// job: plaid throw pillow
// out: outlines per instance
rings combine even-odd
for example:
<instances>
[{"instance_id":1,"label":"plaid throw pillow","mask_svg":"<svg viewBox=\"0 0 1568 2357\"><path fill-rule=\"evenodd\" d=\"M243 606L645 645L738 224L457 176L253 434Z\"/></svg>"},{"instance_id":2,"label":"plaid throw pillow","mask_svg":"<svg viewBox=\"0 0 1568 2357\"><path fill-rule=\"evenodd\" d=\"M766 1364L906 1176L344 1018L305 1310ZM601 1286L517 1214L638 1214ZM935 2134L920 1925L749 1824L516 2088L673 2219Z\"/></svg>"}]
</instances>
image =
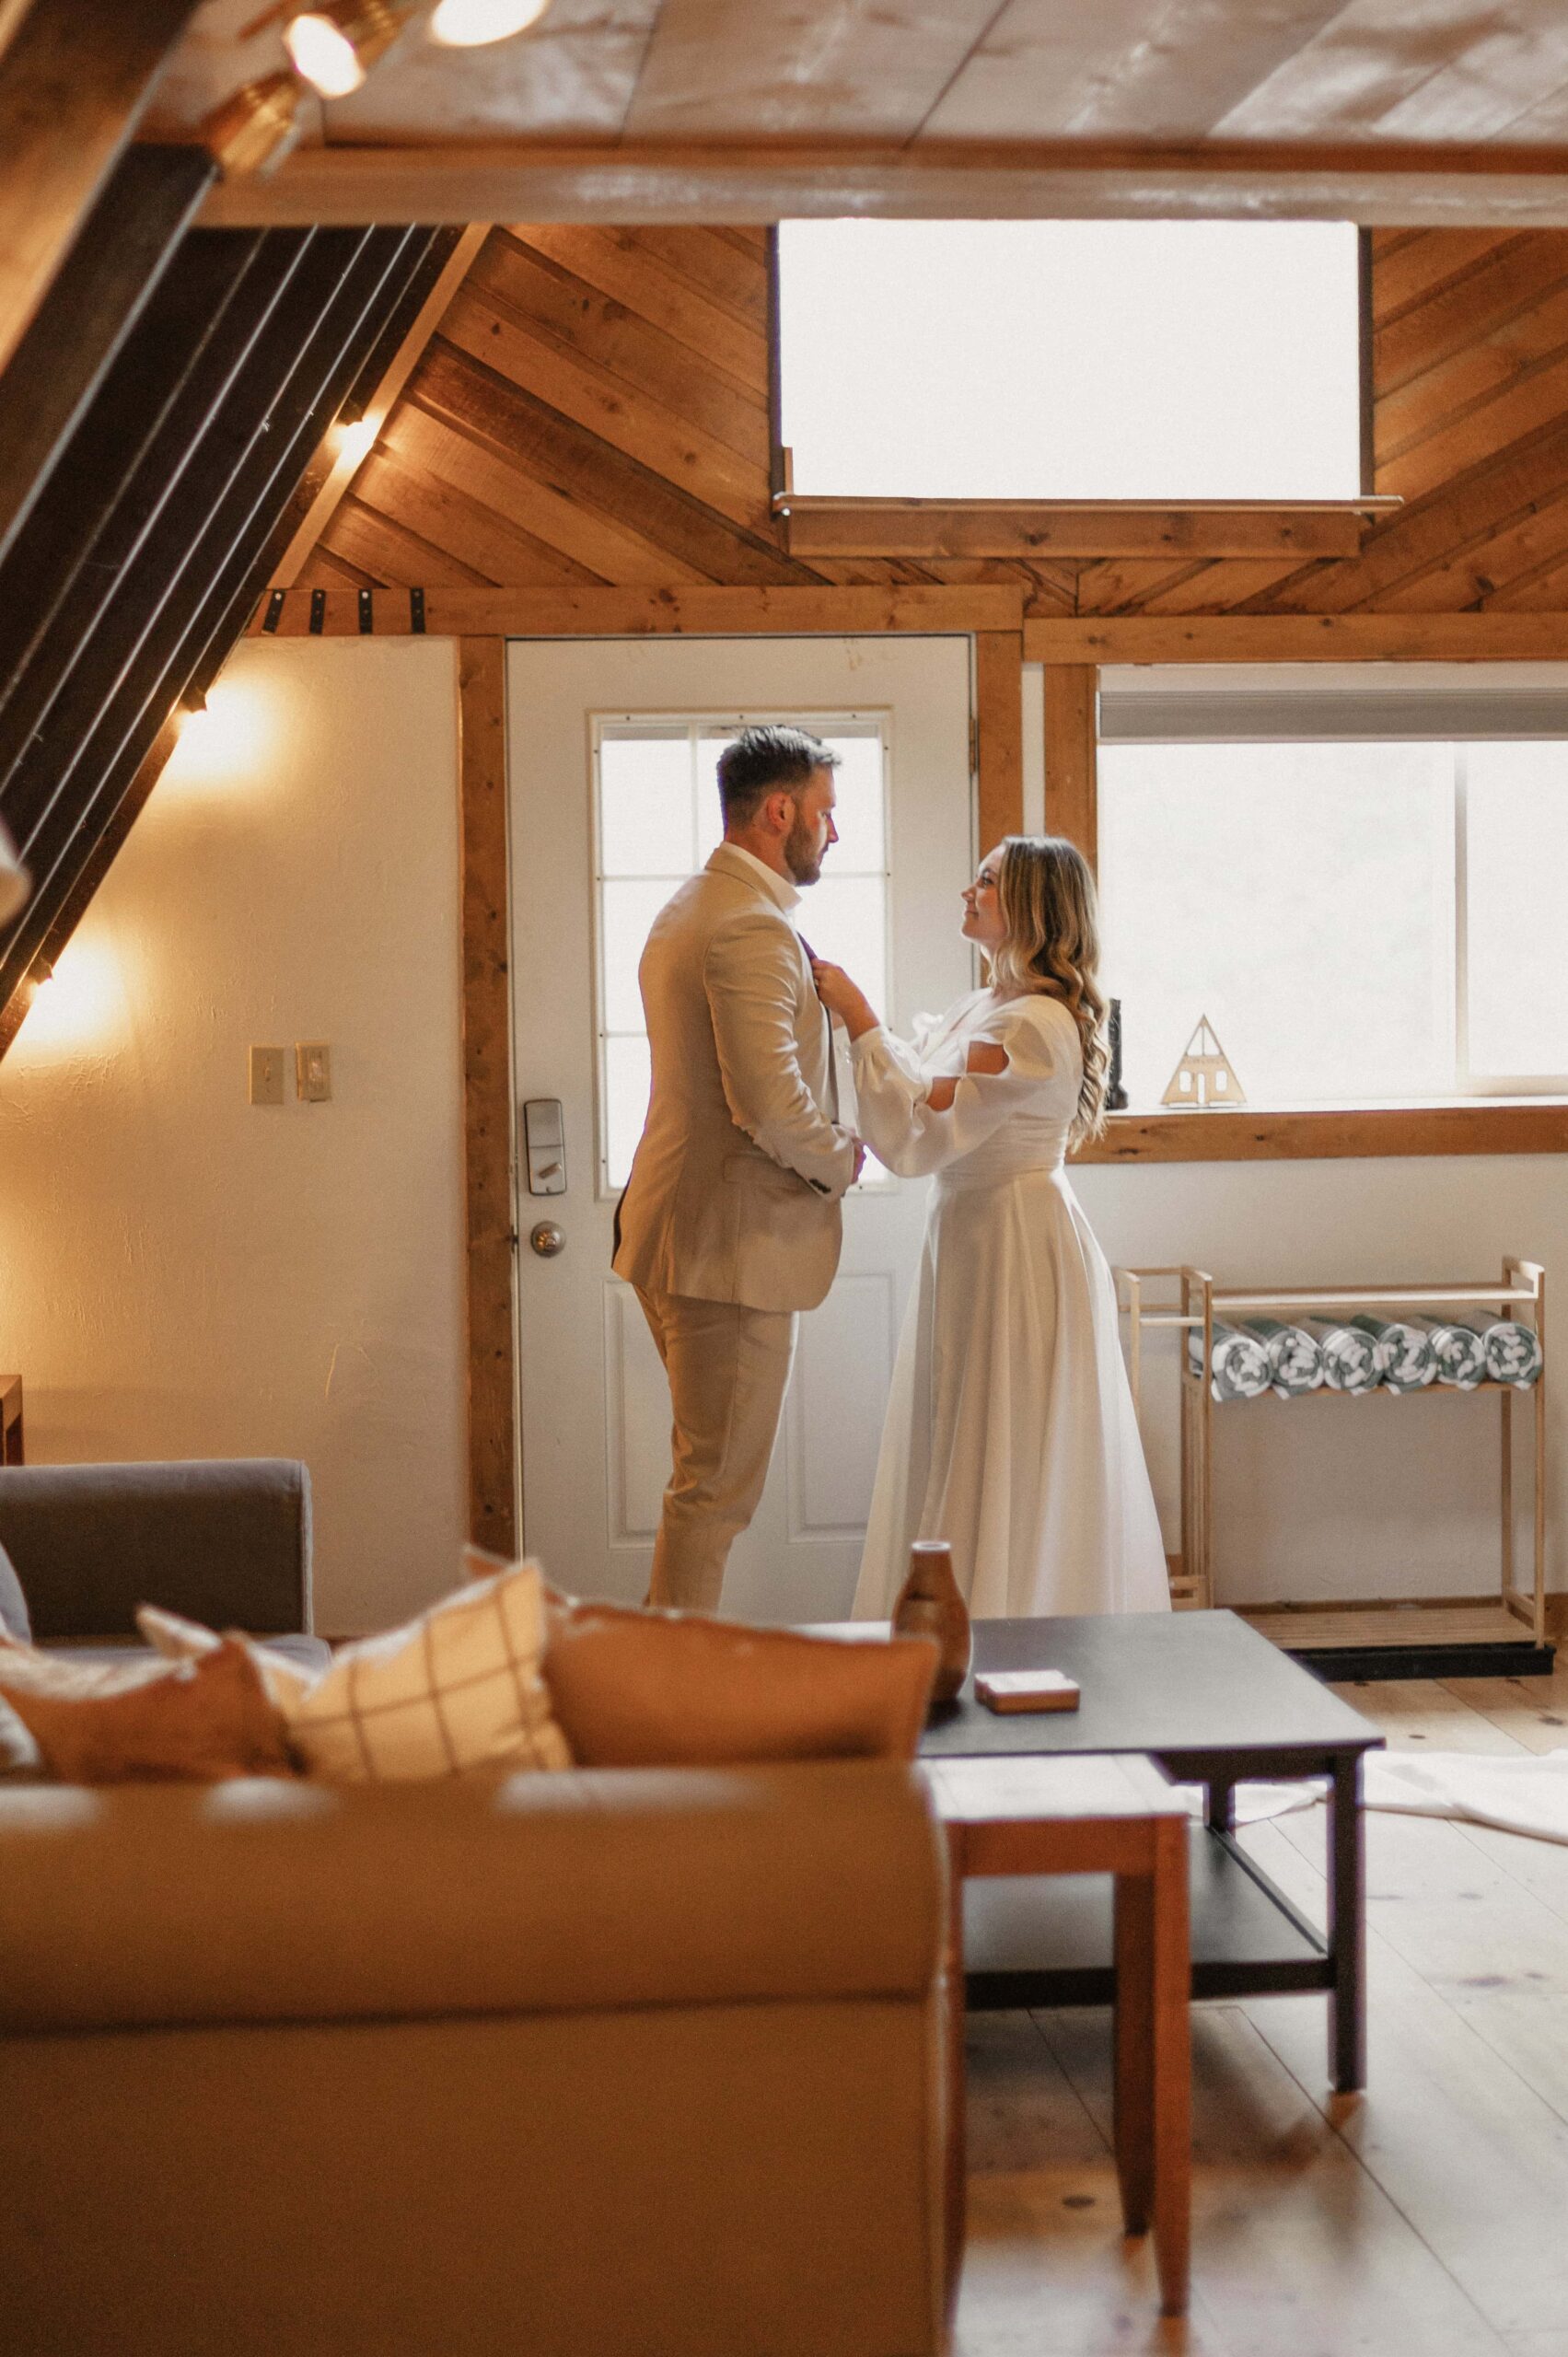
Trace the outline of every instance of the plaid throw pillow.
<instances>
[{"instance_id":1,"label":"plaid throw pillow","mask_svg":"<svg viewBox=\"0 0 1568 2357\"><path fill-rule=\"evenodd\" d=\"M536 1564L514 1565L464 1587L400 1629L340 1647L331 1666L303 1694L279 1697L293 1746L309 1774L332 1782L424 1780L503 1763L515 1769L559 1770L573 1764L566 1739L554 1721L540 1668L545 1636L541 1580Z\"/></svg>"}]
</instances>

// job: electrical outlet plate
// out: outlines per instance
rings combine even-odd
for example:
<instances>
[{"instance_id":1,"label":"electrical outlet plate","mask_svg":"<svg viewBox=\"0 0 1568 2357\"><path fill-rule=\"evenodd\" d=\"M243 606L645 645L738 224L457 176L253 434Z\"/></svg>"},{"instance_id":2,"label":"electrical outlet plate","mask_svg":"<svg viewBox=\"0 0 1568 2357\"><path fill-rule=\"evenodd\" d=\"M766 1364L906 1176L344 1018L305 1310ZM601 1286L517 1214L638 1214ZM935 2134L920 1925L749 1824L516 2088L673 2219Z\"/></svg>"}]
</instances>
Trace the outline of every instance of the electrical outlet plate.
<instances>
[{"instance_id":1,"label":"electrical outlet plate","mask_svg":"<svg viewBox=\"0 0 1568 2357\"><path fill-rule=\"evenodd\" d=\"M285 1050L280 1046L252 1046L250 1050L249 1073L249 1099L252 1106L282 1106L285 1101Z\"/></svg>"},{"instance_id":2,"label":"electrical outlet plate","mask_svg":"<svg viewBox=\"0 0 1568 2357\"><path fill-rule=\"evenodd\" d=\"M330 1047L325 1043L296 1043L296 1095L301 1101L314 1103L329 1101L331 1095Z\"/></svg>"}]
</instances>

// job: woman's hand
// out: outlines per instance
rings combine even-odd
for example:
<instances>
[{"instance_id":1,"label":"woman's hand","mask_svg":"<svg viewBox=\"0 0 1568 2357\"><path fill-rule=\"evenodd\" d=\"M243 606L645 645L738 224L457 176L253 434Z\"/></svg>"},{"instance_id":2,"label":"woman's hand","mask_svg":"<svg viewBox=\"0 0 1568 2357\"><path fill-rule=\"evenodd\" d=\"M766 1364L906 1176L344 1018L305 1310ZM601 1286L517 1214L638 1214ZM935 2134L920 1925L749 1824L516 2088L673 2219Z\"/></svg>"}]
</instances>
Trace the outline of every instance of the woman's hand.
<instances>
[{"instance_id":1,"label":"woman's hand","mask_svg":"<svg viewBox=\"0 0 1568 2357\"><path fill-rule=\"evenodd\" d=\"M827 961L814 958L811 962L813 974L820 999L830 1014L843 1019L849 1038L853 1040L879 1025L880 1019L860 989L842 968Z\"/></svg>"}]
</instances>

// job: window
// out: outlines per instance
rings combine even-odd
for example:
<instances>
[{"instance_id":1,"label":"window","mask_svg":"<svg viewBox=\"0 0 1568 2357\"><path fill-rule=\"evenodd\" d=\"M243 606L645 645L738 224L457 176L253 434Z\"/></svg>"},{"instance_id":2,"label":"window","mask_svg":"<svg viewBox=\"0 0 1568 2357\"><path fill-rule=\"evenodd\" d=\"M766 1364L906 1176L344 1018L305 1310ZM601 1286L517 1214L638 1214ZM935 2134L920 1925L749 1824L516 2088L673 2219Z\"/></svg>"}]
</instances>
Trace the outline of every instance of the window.
<instances>
[{"instance_id":1,"label":"window","mask_svg":"<svg viewBox=\"0 0 1568 2357\"><path fill-rule=\"evenodd\" d=\"M594 723L600 1191L615 1193L625 1184L646 1110L651 1067L636 971L653 919L679 884L696 870L723 834L715 768L724 746L747 726L771 720L808 728L838 755L835 822L839 836L822 879L806 895L802 925L817 953L878 980L888 1003L889 886L886 726L881 714L822 715L773 713L716 717L598 716Z\"/></svg>"},{"instance_id":2,"label":"window","mask_svg":"<svg viewBox=\"0 0 1568 2357\"><path fill-rule=\"evenodd\" d=\"M1568 981L1561 948L1568 906L1568 698L1546 696L1533 714L1476 694L1420 696L1407 674L1380 716L1370 694L1285 697L1284 707L1222 690L1162 695L1146 675L1140 690L1107 690L1098 791L1105 987L1122 1001L1124 1078L1133 1108L1156 1105L1199 1019L1206 1016L1254 1105L1391 1102L1462 1095L1553 1093L1568 1088ZM1419 711L1429 726L1463 723L1477 735L1345 734L1380 717L1407 732ZM1558 735L1510 737L1502 724L1525 715ZM1272 735L1286 723L1317 737ZM1217 733L1190 737L1183 722Z\"/></svg>"},{"instance_id":3,"label":"window","mask_svg":"<svg viewBox=\"0 0 1568 2357\"><path fill-rule=\"evenodd\" d=\"M840 221L784 223L778 233L781 438L792 451L795 492L820 497L1142 501L1353 499L1362 490L1358 233L1347 224Z\"/></svg>"}]
</instances>

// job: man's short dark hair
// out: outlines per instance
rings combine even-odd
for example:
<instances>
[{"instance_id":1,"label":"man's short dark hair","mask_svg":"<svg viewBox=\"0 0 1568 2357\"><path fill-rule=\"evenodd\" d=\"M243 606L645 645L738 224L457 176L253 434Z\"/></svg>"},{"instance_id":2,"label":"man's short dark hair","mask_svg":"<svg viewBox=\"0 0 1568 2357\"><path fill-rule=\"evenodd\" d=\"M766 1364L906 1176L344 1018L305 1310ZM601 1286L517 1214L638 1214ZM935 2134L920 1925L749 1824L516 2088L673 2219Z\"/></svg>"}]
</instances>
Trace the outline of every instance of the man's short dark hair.
<instances>
[{"instance_id":1,"label":"man's short dark hair","mask_svg":"<svg viewBox=\"0 0 1568 2357\"><path fill-rule=\"evenodd\" d=\"M760 726L745 729L726 747L717 762L717 776L725 825L745 824L753 817L766 795L780 788L798 794L818 772L837 768L839 756L809 732L787 726Z\"/></svg>"}]
</instances>

